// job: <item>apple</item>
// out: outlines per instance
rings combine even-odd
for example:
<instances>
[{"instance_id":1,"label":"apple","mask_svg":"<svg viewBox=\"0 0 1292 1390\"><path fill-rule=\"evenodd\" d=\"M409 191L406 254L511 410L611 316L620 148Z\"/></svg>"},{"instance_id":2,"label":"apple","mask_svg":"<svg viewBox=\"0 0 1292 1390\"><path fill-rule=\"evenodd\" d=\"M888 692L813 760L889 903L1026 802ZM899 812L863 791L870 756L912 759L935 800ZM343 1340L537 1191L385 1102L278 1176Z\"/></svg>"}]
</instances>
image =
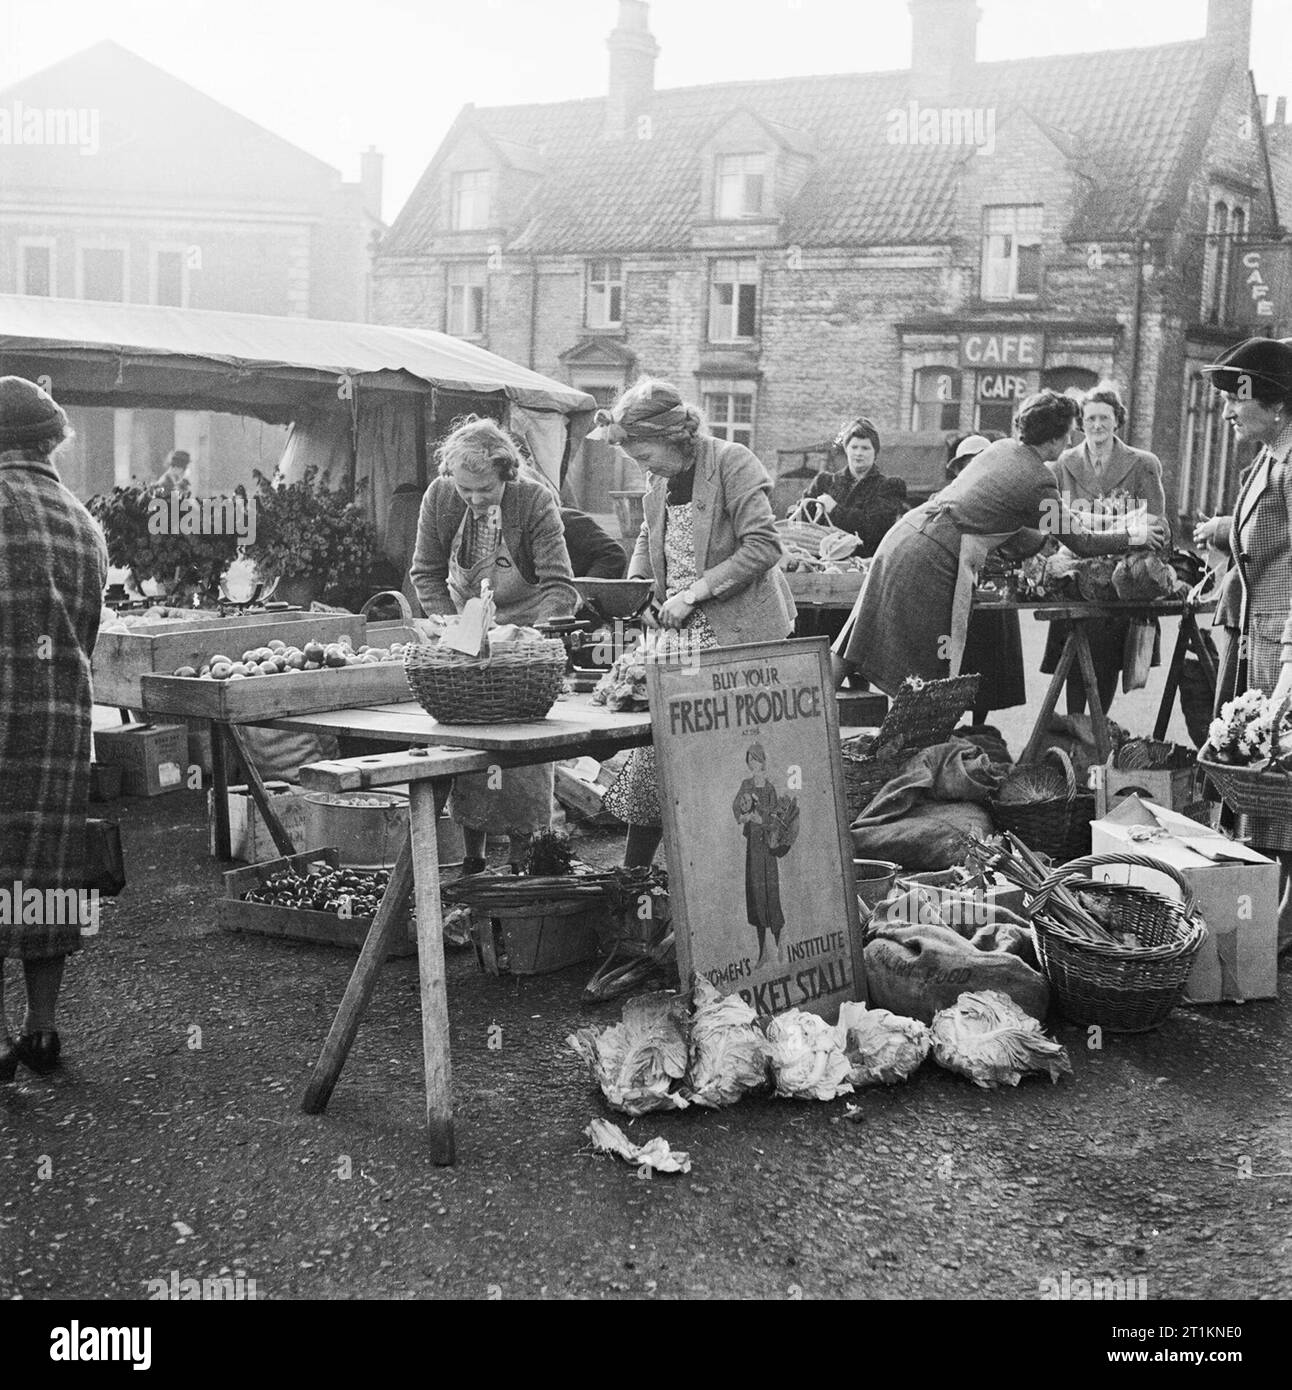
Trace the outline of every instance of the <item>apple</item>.
<instances>
[{"instance_id":1,"label":"apple","mask_svg":"<svg viewBox=\"0 0 1292 1390\"><path fill-rule=\"evenodd\" d=\"M212 663L210 674L213 679L222 680L230 678L235 672L235 666L226 659Z\"/></svg>"},{"instance_id":2,"label":"apple","mask_svg":"<svg viewBox=\"0 0 1292 1390\"><path fill-rule=\"evenodd\" d=\"M311 641L306 643L302 650L307 662L314 662L321 666L325 658L325 647L321 642Z\"/></svg>"},{"instance_id":3,"label":"apple","mask_svg":"<svg viewBox=\"0 0 1292 1390\"><path fill-rule=\"evenodd\" d=\"M258 666L259 673L266 676L279 674L279 668L276 661L268 660L264 660Z\"/></svg>"},{"instance_id":4,"label":"apple","mask_svg":"<svg viewBox=\"0 0 1292 1390\"><path fill-rule=\"evenodd\" d=\"M286 643L279 639L274 639L267 644L270 650L276 653L281 653L286 650Z\"/></svg>"},{"instance_id":5,"label":"apple","mask_svg":"<svg viewBox=\"0 0 1292 1390\"><path fill-rule=\"evenodd\" d=\"M286 666L288 670L304 670L306 663L306 659L303 653L299 650L294 649L286 654Z\"/></svg>"},{"instance_id":6,"label":"apple","mask_svg":"<svg viewBox=\"0 0 1292 1390\"><path fill-rule=\"evenodd\" d=\"M339 668L347 665L347 653L338 645L332 645L325 649L324 660L328 667Z\"/></svg>"},{"instance_id":7,"label":"apple","mask_svg":"<svg viewBox=\"0 0 1292 1390\"><path fill-rule=\"evenodd\" d=\"M196 677L198 673L197 669L190 665L185 665L176 669L173 673L176 677L189 678Z\"/></svg>"}]
</instances>

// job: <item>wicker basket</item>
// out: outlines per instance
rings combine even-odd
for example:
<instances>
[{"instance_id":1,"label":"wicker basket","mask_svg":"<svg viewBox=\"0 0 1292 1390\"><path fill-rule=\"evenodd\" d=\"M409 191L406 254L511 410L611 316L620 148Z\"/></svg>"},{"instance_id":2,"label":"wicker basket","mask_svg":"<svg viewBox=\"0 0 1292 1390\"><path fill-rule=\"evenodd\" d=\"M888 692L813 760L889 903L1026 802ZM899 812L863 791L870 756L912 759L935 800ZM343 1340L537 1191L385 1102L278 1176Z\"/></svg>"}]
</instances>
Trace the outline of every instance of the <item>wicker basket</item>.
<instances>
[{"instance_id":1,"label":"wicker basket","mask_svg":"<svg viewBox=\"0 0 1292 1390\"><path fill-rule=\"evenodd\" d=\"M413 644L405 651L404 666L411 691L423 708L441 723L490 724L544 719L562 691L567 661L565 643L555 639L540 639L519 644L501 654L477 658L440 646Z\"/></svg>"},{"instance_id":2,"label":"wicker basket","mask_svg":"<svg viewBox=\"0 0 1292 1390\"><path fill-rule=\"evenodd\" d=\"M1011 832L1030 848L1059 863L1090 853L1091 844L1090 823L1095 817L1095 795L1079 789L1071 760L1063 750L1056 747L1047 749L1042 759L1051 758L1058 762L1063 771L1066 787L1065 795L1053 799L1023 804L1011 804L995 798L990 802L990 810L997 829Z\"/></svg>"},{"instance_id":3,"label":"wicker basket","mask_svg":"<svg viewBox=\"0 0 1292 1390\"><path fill-rule=\"evenodd\" d=\"M1067 1020L1081 1026L1096 1025L1113 1032L1143 1032L1159 1027L1182 997L1196 956L1207 934L1188 881L1173 866L1146 856L1122 854L1082 857L1064 865L1046 879L1027 905L1028 916L1032 917L1040 962ZM1129 947L1087 940L1046 915L1047 904L1059 886L1099 897L1112 915L1116 932L1133 934L1141 945ZM1181 903L1142 887L1089 881L1084 872L1104 866L1146 867L1171 877L1182 891Z\"/></svg>"},{"instance_id":4,"label":"wicker basket","mask_svg":"<svg viewBox=\"0 0 1292 1390\"><path fill-rule=\"evenodd\" d=\"M964 709L973 705L980 677L974 674L927 682L917 690L904 686L899 690L874 740L850 739L841 744L846 798L850 817L855 819L913 754L948 740Z\"/></svg>"}]
</instances>

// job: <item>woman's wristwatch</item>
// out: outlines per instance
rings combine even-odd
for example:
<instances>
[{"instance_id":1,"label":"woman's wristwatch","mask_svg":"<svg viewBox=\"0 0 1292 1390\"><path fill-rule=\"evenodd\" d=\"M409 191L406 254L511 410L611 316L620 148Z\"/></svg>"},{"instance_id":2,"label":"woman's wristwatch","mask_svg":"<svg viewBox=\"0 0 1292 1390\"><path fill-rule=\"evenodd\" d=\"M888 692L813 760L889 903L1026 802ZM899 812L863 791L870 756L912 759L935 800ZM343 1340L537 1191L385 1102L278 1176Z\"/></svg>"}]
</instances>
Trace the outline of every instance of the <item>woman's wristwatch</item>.
<instances>
[{"instance_id":1,"label":"woman's wristwatch","mask_svg":"<svg viewBox=\"0 0 1292 1390\"><path fill-rule=\"evenodd\" d=\"M699 603L693 587L687 587L680 595L684 602L690 607L694 608Z\"/></svg>"}]
</instances>

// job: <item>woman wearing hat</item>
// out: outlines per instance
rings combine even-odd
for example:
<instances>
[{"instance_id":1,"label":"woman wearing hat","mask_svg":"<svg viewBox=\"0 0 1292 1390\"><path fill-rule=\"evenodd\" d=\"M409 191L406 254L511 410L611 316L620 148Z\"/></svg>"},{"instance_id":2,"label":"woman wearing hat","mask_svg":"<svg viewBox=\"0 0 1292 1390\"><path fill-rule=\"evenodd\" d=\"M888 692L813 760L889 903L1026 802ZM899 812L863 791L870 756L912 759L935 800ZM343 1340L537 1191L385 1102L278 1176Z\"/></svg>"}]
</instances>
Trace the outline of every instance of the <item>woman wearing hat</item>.
<instances>
[{"instance_id":1,"label":"woman wearing hat","mask_svg":"<svg viewBox=\"0 0 1292 1390\"><path fill-rule=\"evenodd\" d=\"M980 679L973 707L974 725L984 725L991 711L1026 704L1026 690L1019 616L1015 610L971 610L961 666L961 674L979 674ZM946 466L946 478L952 482L992 441L984 435L972 434L950 444L948 450L951 456Z\"/></svg>"},{"instance_id":2,"label":"woman wearing hat","mask_svg":"<svg viewBox=\"0 0 1292 1390\"><path fill-rule=\"evenodd\" d=\"M520 457L513 439L491 420L469 417L459 423L436 452L440 473L423 497L410 576L425 613L459 613L469 598L479 597L483 580L491 582L498 624L528 625L574 614L578 604L557 501L543 484L519 477ZM508 835L513 869L522 865L533 831L550 827L554 769L549 765L505 769L497 779L482 773L460 777L454 782L452 815L464 829L464 874L484 871L488 833Z\"/></svg>"},{"instance_id":3,"label":"woman wearing hat","mask_svg":"<svg viewBox=\"0 0 1292 1390\"><path fill-rule=\"evenodd\" d=\"M107 549L97 523L61 482L52 457L70 433L65 412L35 383L13 376L0 378L0 890L10 902L0 921L0 973L5 957L22 961L27 997L26 1017L17 1041L0 1027L0 1081L12 1080L20 1063L41 1075L57 1067L61 1049L55 1014L67 954L80 949L83 928L95 925L51 906L32 925L29 912L12 911L18 892L60 890L82 891L86 879L85 830L89 792L92 713L90 662L98 631L108 567Z\"/></svg>"},{"instance_id":4,"label":"woman wearing hat","mask_svg":"<svg viewBox=\"0 0 1292 1390\"><path fill-rule=\"evenodd\" d=\"M1276 340L1255 338L1242 342L1204 370L1225 400L1223 413L1239 444L1257 444L1260 450L1246 474L1231 516L1214 518L1196 527L1194 543L1229 550L1229 567L1214 622L1225 630L1217 690L1217 707L1243 691L1256 688L1278 700L1292 693L1292 476L1292 346ZM1253 847L1279 859L1281 890L1278 938L1281 953L1292 946L1292 823L1285 818L1251 817L1247 828Z\"/></svg>"},{"instance_id":5,"label":"woman wearing hat","mask_svg":"<svg viewBox=\"0 0 1292 1390\"><path fill-rule=\"evenodd\" d=\"M839 678L855 670L892 697L907 678L937 679L961 672L975 578L986 556L996 550L1013 559L1038 553L1056 534L1081 555L1125 552L1134 542L1162 545L1166 535L1163 523L1140 521L1136 531L1094 532L1063 506L1053 475L1047 467L1068 447L1077 414L1076 402L1051 390L1044 390L1022 402L1016 421L1017 438L991 444L949 485L923 505L903 516L881 542L845 631L835 645Z\"/></svg>"},{"instance_id":6,"label":"woman wearing hat","mask_svg":"<svg viewBox=\"0 0 1292 1390\"><path fill-rule=\"evenodd\" d=\"M610 411L599 412L597 421L609 441L618 445L651 476L652 485L644 500L644 518L629 567L629 578L652 578L662 629L659 652L682 651L784 639L792 634L796 609L779 564L783 551L770 501L771 482L757 456L740 444L720 440L703 431L700 413L668 382L647 379L628 390ZM603 801L603 807L629 825L624 862L629 867L650 864L662 838L653 749L635 750Z\"/></svg>"},{"instance_id":7,"label":"woman wearing hat","mask_svg":"<svg viewBox=\"0 0 1292 1390\"><path fill-rule=\"evenodd\" d=\"M755 741L746 751L745 760L749 775L743 779L732 804L733 814L745 840L745 893L747 922L755 928L759 952L756 969L767 963L767 935L772 936L773 952L779 960L780 941L785 919L780 893L778 860L771 847L771 828L777 802L777 790L766 776L767 754L761 742Z\"/></svg>"},{"instance_id":8,"label":"woman wearing hat","mask_svg":"<svg viewBox=\"0 0 1292 1390\"><path fill-rule=\"evenodd\" d=\"M881 446L879 432L867 417L858 417L842 427L833 444L845 454L846 466L838 472L824 471L818 474L804 494L805 499L818 500L830 524L858 536L863 541L858 553L866 558L873 555L883 537L906 509L907 490L905 481L884 475L876 465Z\"/></svg>"},{"instance_id":9,"label":"woman wearing hat","mask_svg":"<svg viewBox=\"0 0 1292 1390\"><path fill-rule=\"evenodd\" d=\"M1116 511L1146 510L1150 517L1165 519L1166 508L1161 463L1155 454L1126 445L1118 432L1124 428L1128 414L1118 389L1110 382L1102 382L1081 397L1081 421L1085 439L1060 455L1052 467L1064 503L1111 504ZM1130 620L1121 616L1087 627L1101 707L1107 714L1116 693ZM1041 671L1050 675L1057 669L1070 626L1064 621L1050 624ZM1075 662L1067 679L1066 696L1069 715L1083 713L1087 702L1085 681Z\"/></svg>"}]
</instances>

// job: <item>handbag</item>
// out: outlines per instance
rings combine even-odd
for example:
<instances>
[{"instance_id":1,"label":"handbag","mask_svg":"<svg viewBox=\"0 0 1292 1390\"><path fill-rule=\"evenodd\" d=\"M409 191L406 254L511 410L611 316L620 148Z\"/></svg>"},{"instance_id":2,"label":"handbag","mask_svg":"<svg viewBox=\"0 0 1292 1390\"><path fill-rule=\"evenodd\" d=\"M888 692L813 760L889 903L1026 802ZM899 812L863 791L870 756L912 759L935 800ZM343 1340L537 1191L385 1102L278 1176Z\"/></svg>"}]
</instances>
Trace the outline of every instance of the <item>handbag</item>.
<instances>
[{"instance_id":1,"label":"handbag","mask_svg":"<svg viewBox=\"0 0 1292 1390\"><path fill-rule=\"evenodd\" d=\"M85 849L85 889L95 891L104 896L116 897L127 883L120 830L117 822L98 819L87 819Z\"/></svg>"}]
</instances>

